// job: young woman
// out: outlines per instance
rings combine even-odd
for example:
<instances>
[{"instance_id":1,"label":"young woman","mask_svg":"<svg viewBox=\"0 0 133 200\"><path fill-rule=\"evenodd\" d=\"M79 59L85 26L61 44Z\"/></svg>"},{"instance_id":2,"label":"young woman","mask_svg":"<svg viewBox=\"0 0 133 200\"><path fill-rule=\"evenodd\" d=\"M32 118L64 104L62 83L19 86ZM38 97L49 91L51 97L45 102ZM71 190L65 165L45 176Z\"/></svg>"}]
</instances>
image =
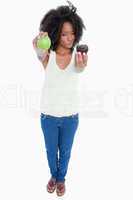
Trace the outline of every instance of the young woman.
<instances>
[{"instance_id":1,"label":"young woman","mask_svg":"<svg viewBox=\"0 0 133 200\"><path fill-rule=\"evenodd\" d=\"M81 18L76 12L76 8L69 2L69 6L61 6L51 10L47 13L45 15L41 21L39 31L39 35L33 39L33 45L38 57L42 64L44 68L45 72L45 79L44 84L42 89L41 102L41 111L40 118L41 126L44 137L48 163L50 169L51 177L47 185L47 192L53 193L55 189L58 196L62 196L65 192L66 188L65 183L65 177L67 173L69 160L70 160L71 152L75 134L78 127L79 121L78 98L78 73L83 71L87 65L87 53L77 53L74 48L79 42L81 38L85 27ZM49 50L41 50L37 48L37 39L41 37L47 35L51 38L51 46Z\"/></svg>"}]
</instances>

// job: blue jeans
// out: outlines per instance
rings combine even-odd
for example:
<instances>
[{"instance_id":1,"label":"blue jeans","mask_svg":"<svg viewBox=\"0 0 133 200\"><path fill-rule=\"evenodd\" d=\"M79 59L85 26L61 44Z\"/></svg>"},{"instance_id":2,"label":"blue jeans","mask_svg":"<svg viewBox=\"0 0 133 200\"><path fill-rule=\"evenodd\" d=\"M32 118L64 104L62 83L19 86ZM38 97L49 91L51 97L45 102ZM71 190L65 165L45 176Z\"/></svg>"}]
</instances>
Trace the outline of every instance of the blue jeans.
<instances>
[{"instance_id":1,"label":"blue jeans","mask_svg":"<svg viewBox=\"0 0 133 200\"><path fill-rule=\"evenodd\" d=\"M72 146L74 140L74 136L78 127L79 121L79 114L74 114L70 116L58 117L45 114L41 113L40 118L42 131L43 131L44 138L46 151L47 155L48 163L50 170L51 176L57 180L58 181L65 181L65 177L67 173L68 165L70 159Z\"/></svg>"}]
</instances>

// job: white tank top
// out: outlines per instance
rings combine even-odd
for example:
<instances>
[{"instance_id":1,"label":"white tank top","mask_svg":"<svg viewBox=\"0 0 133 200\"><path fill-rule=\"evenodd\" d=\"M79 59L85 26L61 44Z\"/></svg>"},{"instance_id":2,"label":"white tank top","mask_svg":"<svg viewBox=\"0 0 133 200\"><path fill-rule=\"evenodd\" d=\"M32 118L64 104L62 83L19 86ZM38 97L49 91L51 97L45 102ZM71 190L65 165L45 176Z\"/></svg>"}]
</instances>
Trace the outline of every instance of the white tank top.
<instances>
[{"instance_id":1,"label":"white tank top","mask_svg":"<svg viewBox=\"0 0 133 200\"><path fill-rule=\"evenodd\" d=\"M79 77L77 72L76 74L75 61L75 50L73 51L71 60L68 66L64 69L60 69L56 62L56 52L51 50L50 53L49 60L47 66L45 70L45 77L41 93L40 106L41 111L42 113L51 115L59 117L63 116L67 116L78 113L79 111Z\"/></svg>"}]
</instances>

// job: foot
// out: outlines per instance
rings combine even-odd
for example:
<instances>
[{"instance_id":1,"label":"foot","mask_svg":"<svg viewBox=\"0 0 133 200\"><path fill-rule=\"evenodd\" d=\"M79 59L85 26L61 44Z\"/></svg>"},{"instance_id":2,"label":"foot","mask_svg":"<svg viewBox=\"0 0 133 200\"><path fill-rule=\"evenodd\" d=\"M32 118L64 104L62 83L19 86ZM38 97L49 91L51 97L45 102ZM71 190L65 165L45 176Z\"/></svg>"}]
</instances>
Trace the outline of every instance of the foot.
<instances>
[{"instance_id":1,"label":"foot","mask_svg":"<svg viewBox=\"0 0 133 200\"><path fill-rule=\"evenodd\" d=\"M56 187L56 179L55 178L51 178L48 183L47 186L47 190L49 193L53 193L55 191Z\"/></svg>"},{"instance_id":2,"label":"foot","mask_svg":"<svg viewBox=\"0 0 133 200\"><path fill-rule=\"evenodd\" d=\"M57 182L56 192L57 196L63 196L65 192L65 182Z\"/></svg>"}]
</instances>

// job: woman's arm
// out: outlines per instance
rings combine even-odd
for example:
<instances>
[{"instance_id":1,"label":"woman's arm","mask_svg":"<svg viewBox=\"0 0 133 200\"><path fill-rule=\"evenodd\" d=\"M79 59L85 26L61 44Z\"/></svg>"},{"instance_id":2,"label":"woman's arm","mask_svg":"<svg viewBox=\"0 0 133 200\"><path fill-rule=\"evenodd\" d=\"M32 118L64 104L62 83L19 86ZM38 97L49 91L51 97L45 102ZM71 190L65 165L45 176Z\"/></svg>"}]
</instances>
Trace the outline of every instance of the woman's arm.
<instances>
[{"instance_id":1,"label":"woman's arm","mask_svg":"<svg viewBox=\"0 0 133 200\"><path fill-rule=\"evenodd\" d=\"M33 44L33 46L38 58L43 65L45 70L47 65L49 58L49 51L47 50L41 49L37 47L37 41L41 36L45 36L48 35L47 32L40 32L39 35L34 38L32 42Z\"/></svg>"}]
</instances>

